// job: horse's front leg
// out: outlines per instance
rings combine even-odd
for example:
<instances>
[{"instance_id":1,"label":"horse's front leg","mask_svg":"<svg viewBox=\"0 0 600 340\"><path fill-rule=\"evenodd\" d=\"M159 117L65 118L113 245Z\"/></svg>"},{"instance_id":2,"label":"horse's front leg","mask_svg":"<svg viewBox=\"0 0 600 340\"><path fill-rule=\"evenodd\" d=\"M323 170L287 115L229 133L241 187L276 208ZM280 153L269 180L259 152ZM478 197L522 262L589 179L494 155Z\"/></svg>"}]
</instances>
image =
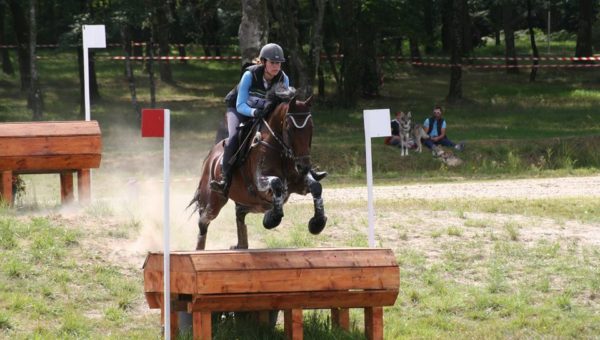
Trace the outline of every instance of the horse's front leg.
<instances>
[{"instance_id":1,"label":"horse's front leg","mask_svg":"<svg viewBox=\"0 0 600 340\"><path fill-rule=\"evenodd\" d=\"M263 187L259 187L259 190L264 191L270 190L272 194L272 209L268 211L264 214L263 222L263 226L267 229L271 229L276 227L280 224L282 219L284 215L283 210L283 206L285 198L285 191L286 191L283 181L278 177L272 176L263 177L262 183L264 183Z\"/></svg>"},{"instance_id":2,"label":"horse's front leg","mask_svg":"<svg viewBox=\"0 0 600 340\"><path fill-rule=\"evenodd\" d=\"M309 172L306 176L305 180L310 192L313 197L314 209L314 216L310 219L308 224L309 230L312 234L319 234L323 230L325 226L327 221L327 217L324 211L324 206L322 196L322 186L320 182L316 181L313 177Z\"/></svg>"}]
</instances>

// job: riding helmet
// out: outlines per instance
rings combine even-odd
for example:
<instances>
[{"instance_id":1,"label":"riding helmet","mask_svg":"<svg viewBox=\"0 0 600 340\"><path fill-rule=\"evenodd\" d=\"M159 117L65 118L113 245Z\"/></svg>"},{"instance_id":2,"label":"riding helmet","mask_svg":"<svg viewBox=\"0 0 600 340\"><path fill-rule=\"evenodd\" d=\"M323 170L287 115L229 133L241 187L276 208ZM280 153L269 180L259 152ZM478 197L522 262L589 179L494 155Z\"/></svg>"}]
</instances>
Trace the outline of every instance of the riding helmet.
<instances>
[{"instance_id":1,"label":"riding helmet","mask_svg":"<svg viewBox=\"0 0 600 340\"><path fill-rule=\"evenodd\" d=\"M260 59L264 59L275 62L285 62L285 60L283 50L278 44L273 43L269 43L262 47L259 57Z\"/></svg>"}]
</instances>

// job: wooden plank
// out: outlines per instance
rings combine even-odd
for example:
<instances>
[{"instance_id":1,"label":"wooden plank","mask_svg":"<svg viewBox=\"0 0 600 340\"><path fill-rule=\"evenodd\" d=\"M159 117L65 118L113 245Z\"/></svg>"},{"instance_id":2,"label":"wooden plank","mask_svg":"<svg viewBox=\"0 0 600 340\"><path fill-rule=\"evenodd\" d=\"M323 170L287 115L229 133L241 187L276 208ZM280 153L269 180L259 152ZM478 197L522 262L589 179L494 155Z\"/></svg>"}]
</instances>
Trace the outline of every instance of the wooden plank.
<instances>
[{"instance_id":1,"label":"wooden plank","mask_svg":"<svg viewBox=\"0 0 600 340\"><path fill-rule=\"evenodd\" d=\"M190 257L185 255L184 256L176 254L170 254L170 264L171 272L183 272L194 273L196 272L193 265ZM149 253L146 258L143 269L150 270L157 270L162 271L163 267L163 253Z\"/></svg>"},{"instance_id":2,"label":"wooden plank","mask_svg":"<svg viewBox=\"0 0 600 340\"><path fill-rule=\"evenodd\" d=\"M25 137L48 136L79 135L100 135L101 133L99 125L97 121L56 121L52 122L28 122L6 123L0 124L0 137Z\"/></svg>"},{"instance_id":3,"label":"wooden plank","mask_svg":"<svg viewBox=\"0 0 600 340\"><path fill-rule=\"evenodd\" d=\"M100 135L93 136L65 136L43 137L33 137L21 138L17 137L5 138L0 138L0 157L23 156L65 155L90 154L101 154L102 145Z\"/></svg>"},{"instance_id":4,"label":"wooden plank","mask_svg":"<svg viewBox=\"0 0 600 340\"><path fill-rule=\"evenodd\" d=\"M343 330L348 331L350 330L350 325L349 308L332 308L331 310L331 314L332 326L339 328Z\"/></svg>"},{"instance_id":5,"label":"wooden plank","mask_svg":"<svg viewBox=\"0 0 600 340\"><path fill-rule=\"evenodd\" d=\"M352 249L345 249L328 250L318 249L288 250L236 251L212 253L208 252L202 253L198 252L189 254L197 271L238 270L293 268L320 268L343 267L366 267L389 266L398 266L393 252L389 249L372 249L368 248Z\"/></svg>"},{"instance_id":6,"label":"wooden plank","mask_svg":"<svg viewBox=\"0 0 600 340\"><path fill-rule=\"evenodd\" d=\"M383 290L379 291L337 291L315 292L278 293L232 294L206 295L195 295L192 301L188 305L188 312L203 310L234 311L242 311L288 309L296 308L313 309L352 308L376 306L389 306L394 305L398 294L398 290Z\"/></svg>"},{"instance_id":7,"label":"wooden plank","mask_svg":"<svg viewBox=\"0 0 600 340\"><path fill-rule=\"evenodd\" d=\"M90 169L82 169L77 171L78 195L78 199L81 204L86 204L90 203L91 199L91 182Z\"/></svg>"},{"instance_id":8,"label":"wooden plank","mask_svg":"<svg viewBox=\"0 0 600 340\"><path fill-rule=\"evenodd\" d=\"M399 284L399 271L397 267L351 268L335 268L260 270L236 271L220 271L216 274L212 272L197 272L196 294L235 293L309 291L357 289L376 289L397 288Z\"/></svg>"},{"instance_id":9,"label":"wooden plank","mask_svg":"<svg viewBox=\"0 0 600 340\"><path fill-rule=\"evenodd\" d=\"M365 335L368 340L383 340L383 307L367 307L364 311Z\"/></svg>"},{"instance_id":10,"label":"wooden plank","mask_svg":"<svg viewBox=\"0 0 600 340\"><path fill-rule=\"evenodd\" d=\"M161 301L159 298L160 293L154 293L146 292L145 294L146 300L148 304L150 309L157 309L161 307Z\"/></svg>"},{"instance_id":11,"label":"wooden plank","mask_svg":"<svg viewBox=\"0 0 600 340\"><path fill-rule=\"evenodd\" d=\"M36 156L28 157L4 157L0 158L0 170L12 170L16 172L25 174L44 173L48 171L59 171L68 169L73 170L93 168L98 168L101 160L101 155L97 154L79 154L77 155Z\"/></svg>"},{"instance_id":12,"label":"wooden plank","mask_svg":"<svg viewBox=\"0 0 600 340\"><path fill-rule=\"evenodd\" d=\"M12 179L13 173L9 170L5 170L7 171L2 171L1 181L0 183L2 191L1 190L2 199L4 202L10 205L12 202Z\"/></svg>"},{"instance_id":13,"label":"wooden plank","mask_svg":"<svg viewBox=\"0 0 600 340\"><path fill-rule=\"evenodd\" d=\"M193 313L193 340L210 340L212 337L212 328L211 311L199 311Z\"/></svg>"},{"instance_id":14,"label":"wooden plank","mask_svg":"<svg viewBox=\"0 0 600 340\"><path fill-rule=\"evenodd\" d=\"M65 171L60 173L61 193L61 203L64 204L72 202L74 198L73 189L73 173L70 171Z\"/></svg>"},{"instance_id":15,"label":"wooden plank","mask_svg":"<svg viewBox=\"0 0 600 340\"><path fill-rule=\"evenodd\" d=\"M176 272L172 272L170 276L170 287L172 293L181 294L195 294L196 280L194 273ZM163 292L163 271L158 271L144 270L144 292Z\"/></svg>"},{"instance_id":16,"label":"wooden plank","mask_svg":"<svg viewBox=\"0 0 600 340\"><path fill-rule=\"evenodd\" d=\"M178 334L179 326L179 320L177 311L171 310L170 315L170 333L171 339L176 339Z\"/></svg>"},{"instance_id":17,"label":"wooden plank","mask_svg":"<svg viewBox=\"0 0 600 340\"><path fill-rule=\"evenodd\" d=\"M289 309L284 311L284 332L287 339L299 340L303 339L303 309Z\"/></svg>"}]
</instances>

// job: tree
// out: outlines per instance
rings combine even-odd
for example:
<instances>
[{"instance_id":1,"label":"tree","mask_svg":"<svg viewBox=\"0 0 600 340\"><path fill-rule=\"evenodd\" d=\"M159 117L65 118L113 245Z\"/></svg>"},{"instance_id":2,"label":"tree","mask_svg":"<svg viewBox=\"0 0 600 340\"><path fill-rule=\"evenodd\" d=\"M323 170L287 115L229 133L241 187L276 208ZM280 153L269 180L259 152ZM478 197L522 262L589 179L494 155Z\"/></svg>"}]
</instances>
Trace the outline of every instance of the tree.
<instances>
[{"instance_id":1,"label":"tree","mask_svg":"<svg viewBox=\"0 0 600 340\"><path fill-rule=\"evenodd\" d=\"M530 79L529 77L530 82L534 82L536 77L539 61L539 55L535 39L535 36L533 28L532 0L527 0L527 21L533 57L533 66L530 73Z\"/></svg>"},{"instance_id":2,"label":"tree","mask_svg":"<svg viewBox=\"0 0 600 340\"><path fill-rule=\"evenodd\" d=\"M0 57L2 61L2 70L5 74L12 75L14 74L14 69L10 57L8 48L0 48ZM6 44L5 37L5 27L6 9L6 5L4 1L0 0L0 45Z\"/></svg>"},{"instance_id":3,"label":"tree","mask_svg":"<svg viewBox=\"0 0 600 340\"><path fill-rule=\"evenodd\" d=\"M37 26L36 25L36 0L29 0L29 53L30 69L31 75L28 101L33 113L33 120L36 121L42 120L43 116L42 107L42 93L39 82L39 78L37 70L36 59Z\"/></svg>"},{"instance_id":4,"label":"tree","mask_svg":"<svg viewBox=\"0 0 600 340\"><path fill-rule=\"evenodd\" d=\"M592 28L594 15L593 6L593 0L579 0L579 22L577 34L577 39L575 57L588 57L592 56L593 52L592 41Z\"/></svg>"},{"instance_id":5,"label":"tree","mask_svg":"<svg viewBox=\"0 0 600 340\"><path fill-rule=\"evenodd\" d=\"M21 86L21 91L24 92L30 88L30 83L31 77L30 68L31 64L29 59L30 55L28 51L29 41L29 27L24 9L21 2L16 0L7 0L12 16L13 28L17 45L17 53L19 64L19 70Z\"/></svg>"},{"instance_id":6,"label":"tree","mask_svg":"<svg viewBox=\"0 0 600 340\"><path fill-rule=\"evenodd\" d=\"M452 21L450 26L451 28L450 42L451 52L451 73L449 91L446 100L451 103L460 101L462 98L462 67L463 41L464 37L463 24L464 14L466 1L462 0L452 0L451 15Z\"/></svg>"},{"instance_id":7,"label":"tree","mask_svg":"<svg viewBox=\"0 0 600 340\"><path fill-rule=\"evenodd\" d=\"M238 35L242 60L242 65L252 63L252 60L258 56L261 47L267 42L268 36L267 11L265 0L242 0L242 18L239 28Z\"/></svg>"},{"instance_id":8,"label":"tree","mask_svg":"<svg viewBox=\"0 0 600 340\"><path fill-rule=\"evenodd\" d=\"M505 1L502 5L502 18L504 31L505 41L505 53L507 69L507 73L518 73L519 71L517 67L517 58L515 44L514 28L515 24L518 19L516 13L515 4L510 1Z\"/></svg>"}]
</instances>

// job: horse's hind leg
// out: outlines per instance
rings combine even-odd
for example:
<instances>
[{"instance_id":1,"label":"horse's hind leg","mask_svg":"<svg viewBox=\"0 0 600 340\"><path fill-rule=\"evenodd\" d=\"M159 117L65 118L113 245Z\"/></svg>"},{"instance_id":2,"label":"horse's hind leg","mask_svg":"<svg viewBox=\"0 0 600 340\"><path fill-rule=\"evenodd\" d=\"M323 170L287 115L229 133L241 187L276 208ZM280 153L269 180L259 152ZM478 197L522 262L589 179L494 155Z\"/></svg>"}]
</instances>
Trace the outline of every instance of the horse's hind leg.
<instances>
[{"instance_id":1,"label":"horse's hind leg","mask_svg":"<svg viewBox=\"0 0 600 340\"><path fill-rule=\"evenodd\" d=\"M309 172L306 177L307 183L311 193L313 197L314 209L314 215L309 221L309 231L313 234L319 234L323 230L325 226L327 221L327 217L324 211L324 206L322 196L322 187L321 183L315 180Z\"/></svg>"},{"instance_id":2,"label":"horse's hind leg","mask_svg":"<svg viewBox=\"0 0 600 340\"><path fill-rule=\"evenodd\" d=\"M232 247L232 249L248 249L248 241L247 226L245 223L245 218L249 211L248 211L247 207L240 205L236 203L235 210L236 214L236 218L237 232L238 241L237 245Z\"/></svg>"},{"instance_id":3,"label":"horse's hind leg","mask_svg":"<svg viewBox=\"0 0 600 340\"><path fill-rule=\"evenodd\" d=\"M198 224L199 229L199 233L196 248L196 250L203 250L205 249L207 233L208 227L211 221L211 220L207 218L201 214Z\"/></svg>"}]
</instances>

